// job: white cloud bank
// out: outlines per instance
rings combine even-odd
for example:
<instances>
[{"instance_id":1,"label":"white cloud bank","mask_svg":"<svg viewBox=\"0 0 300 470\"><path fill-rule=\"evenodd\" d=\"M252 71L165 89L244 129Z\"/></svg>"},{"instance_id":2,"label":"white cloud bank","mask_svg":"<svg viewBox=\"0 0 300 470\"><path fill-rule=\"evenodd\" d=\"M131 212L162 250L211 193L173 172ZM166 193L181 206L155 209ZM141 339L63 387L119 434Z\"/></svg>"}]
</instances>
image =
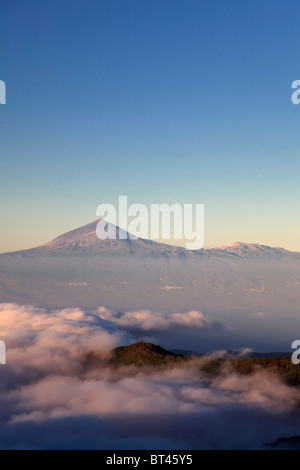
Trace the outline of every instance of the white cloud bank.
<instances>
[{"instance_id":1,"label":"white cloud bank","mask_svg":"<svg viewBox=\"0 0 300 470\"><path fill-rule=\"evenodd\" d=\"M7 365L0 366L0 421L0 447L7 449L21 448L58 449L200 449L261 448L265 442L273 441L279 437L297 434L300 428L300 415L299 411L300 395L299 388L287 386L275 377L262 372L247 377L228 372L213 378L207 378L191 365L162 372L125 369L114 369L99 365L91 370L82 368L82 357L94 349L106 350L117 345L129 343L132 339L125 331L121 331L106 319L99 318L101 308L97 314L88 313L76 308L51 311L30 306L20 306L13 304L1 304L0 309L0 336L7 344ZM175 325L203 321L201 315L171 316ZM136 314L128 317L130 325L136 320L145 327L150 319L150 311L144 315L141 311L142 321ZM159 323L158 318L154 316L154 323L149 323L151 328Z\"/></svg>"},{"instance_id":2,"label":"white cloud bank","mask_svg":"<svg viewBox=\"0 0 300 470\"><path fill-rule=\"evenodd\" d=\"M221 327L221 324L215 320L209 317L205 317L201 311L196 310L180 313L171 313L148 310L131 311L122 313L116 313L103 307L97 308L97 312L102 318L111 322L120 328L132 330L151 331L161 331L174 329L187 328L197 329L200 330Z\"/></svg>"},{"instance_id":3,"label":"white cloud bank","mask_svg":"<svg viewBox=\"0 0 300 470\"><path fill-rule=\"evenodd\" d=\"M94 314L86 312L78 308L70 308L58 310L50 310L29 306L22 306L14 304L0 304L0 339L6 342L7 352L7 363L14 366L19 365L35 367L54 371L65 370L65 366L69 367L71 363L75 365L79 358L88 353L96 350L109 351L115 347L132 343L132 338L126 331L121 331L111 323Z\"/></svg>"}]
</instances>

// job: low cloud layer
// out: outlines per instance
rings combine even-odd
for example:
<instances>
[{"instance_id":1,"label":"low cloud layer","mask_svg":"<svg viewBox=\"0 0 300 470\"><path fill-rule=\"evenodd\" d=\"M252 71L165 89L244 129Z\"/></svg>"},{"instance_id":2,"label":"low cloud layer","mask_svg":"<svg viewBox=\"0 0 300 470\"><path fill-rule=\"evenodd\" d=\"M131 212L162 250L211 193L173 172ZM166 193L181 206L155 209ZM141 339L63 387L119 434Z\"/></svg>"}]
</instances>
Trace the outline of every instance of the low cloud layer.
<instances>
[{"instance_id":1,"label":"low cloud layer","mask_svg":"<svg viewBox=\"0 0 300 470\"><path fill-rule=\"evenodd\" d=\"M7 363L14 367L19 365L39 369L50 372L67 371L76 364L83 355L95 350L109 351L115 347L132 343L133 339L129 333L119 330L116 326L94 314L86 312L77 308L70 308L59 310L50 310L28 306L22 306L14 304L0 304L0 339L5 341L7 349Z\"/></svg>"},{"instance_id":2,"label":"low cloud layer","mask_svg":"<svg viewBox=\"0 0 300 470\"><path fill-rule=\"evenodd\" d=\"M160 372L130 368L113 369L99 364L93 368L82 368L82 358L93 349L106 351L112 347L132 342L132 337L125 331L120 331L114 323L100 317L100 310L95 314L76 309L49 311L42 309L3 303L0 307L0 337L7 343L7 365L1 365L0 448L79 449L198 449L263 448L265 443L281 437L299 433L300 423L300 394L298 388L285 385L276 377L261 371L251 376L242 376L228 371L212 378L202 375L192 362L181 368L168 369Z\"/></svg>"},{"instance_id":3,"label":"low cloud layer","mask_svg":"<svg viewBox=\"0 0 300 470\"><path fill-rule=\"evenodd\" d=\"M121 313L116 313L101 306L97 311L101 317L113 323L120 328L150 332L148 331L160 331L187 328L202 330L219 328L223 325L210 317L205 317L201 311L193 310L181 313L169 313L156 311L146 310L133 311Z\"/></svg>"}]
</instances>

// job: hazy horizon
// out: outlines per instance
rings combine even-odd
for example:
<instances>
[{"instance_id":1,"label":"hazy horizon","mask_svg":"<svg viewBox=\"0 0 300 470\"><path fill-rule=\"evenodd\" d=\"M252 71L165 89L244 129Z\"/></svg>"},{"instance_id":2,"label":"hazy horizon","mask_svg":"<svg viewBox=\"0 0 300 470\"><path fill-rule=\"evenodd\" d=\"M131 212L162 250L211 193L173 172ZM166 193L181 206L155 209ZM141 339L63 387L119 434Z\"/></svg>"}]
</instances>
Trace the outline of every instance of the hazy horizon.
<instances>
[{"instance_id":1,"label":"hazy horizon","mask_svg":"<svg viewBox=\"0 0 300 470\"><path fill-rule=\"evenodd\" d=\"M45 241L39 244L30 245L25 247L11 250L4 251L0 251L0 254L10 253L11 252L28 250L40 247L45 245L49 243L59 237L79 228L81 228L89 224L98 219L94 219L94 220L80 226L76 227L71 227L64 232L56 234L53 238L49 239L49 238ZM224 244L224 243L220 245L216 246L209 246L205 243L203 248L207 250L217 248L231 247L239 243L247 245L258 245L265 246L273 248L282 248L295 253L300 253L300 251L294 250L289 250L283 246L267 245L265 244L247 240L235 240L228 245ZM170 239L170 240L161 239L157 239L145 238L137 237L143 240L150 240L159 243L176 247L180 247L184 248L184 241Z\"/></svg>"}]
</instances>

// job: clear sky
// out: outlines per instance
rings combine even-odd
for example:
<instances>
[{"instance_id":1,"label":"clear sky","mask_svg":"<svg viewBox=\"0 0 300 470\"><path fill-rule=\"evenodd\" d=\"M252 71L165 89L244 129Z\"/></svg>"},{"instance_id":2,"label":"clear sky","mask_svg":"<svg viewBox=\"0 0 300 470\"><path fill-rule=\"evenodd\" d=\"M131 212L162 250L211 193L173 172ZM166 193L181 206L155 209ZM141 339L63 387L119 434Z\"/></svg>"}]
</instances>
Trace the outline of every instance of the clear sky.
<instances>
[{"instance_id":1,"label":"clear sky","mask_svg":"<svg viewBox=\"0 0 300 470\"><path fill-rule=\"evenodd\" d=\"M260 243L300 251L300 107L291 103L291 82L300 79L300 0L26 0L11 0L0 4L0 79L5 81L7 89L7 105L0 105L0 134L1 174L0 178L1 218L0 252L37 246L64 232L95 220L97 206L104 202L116 203L119 195L127 195L130 203L205 203L205 246L229 245L236 241Z\"/></svg>"}]
</instances>

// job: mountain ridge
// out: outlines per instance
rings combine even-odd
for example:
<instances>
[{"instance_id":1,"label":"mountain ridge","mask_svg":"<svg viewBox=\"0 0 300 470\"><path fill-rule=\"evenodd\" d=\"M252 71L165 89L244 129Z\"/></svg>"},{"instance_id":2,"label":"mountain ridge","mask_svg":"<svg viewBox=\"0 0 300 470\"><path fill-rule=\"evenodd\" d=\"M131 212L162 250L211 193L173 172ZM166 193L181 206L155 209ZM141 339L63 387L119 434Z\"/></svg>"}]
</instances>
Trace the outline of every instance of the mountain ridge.
<instances>
[{"instance_id":1,"label":"mountain ridge","mask_svg":"<svg viewBox=\"0 0 300 470\"><path fill-rule=\"evenodd\" d=\"M158 311L168 315L200 310L205 317L211 317L219 322L219 328L205 321L202 329L179 330L183 339L178 348L198 350L197 338L200 333L205 342L205 350L219 349L218 335L226 337L233 324L236 329L236 343L224 344L224 348L239 348L246 344L254 350L270 348L280 351L285 349L299 329L300 281L300 254L261 245L237 242L230 247L189 251L184 248L171 246L149 240L135 239L100 241L96 235L96 221L64 234L37 248L0 255L0 302L12 302L24 305L35 305L48 308L64 308L75 307L93 311L101 306L116 312L132 312L127 319L135 336L135 323L141 330L138 337L145 337L144 321L132 321L138 310L155 319ZM164 333L155 332L155 337L160 338ZM263 334L263 328L267 328L268 336ZM204 334L209 325L210 333ZM174 330L173 335L179 334Z\"/></svg>"},{"instance_id":2,"label":"mountain ridge","mask_svg":"<svg viewBox=\"0 0 300 470\"><path fill-rule=\"evenodd\" d=\"M279 258L283 256L287 257L300 258L300 253L290 251L280 247L273 247L256 243L235 242L231 245L211 248L203 248L199 250L187 250L183 247L177 246L142 238L137 238L119 227L109 223L108 225L110 229L115 227L117 238L113 239L100 240L97 236L96 231L97 224L102 219L97 219L89 223L80 227L66 232L58 236L44 244L33 248L3 253L0 256L7 255L14 255L57 254L75 252L82 254L92 254L104 252L120 255L132 254L145 255L149 254L158 257L174 256L186 258L201 257L217 257L236 256L242 258L260 258L275 257ZM123 239L118 238L121 233Z\"/></svg>"},{"instance_id":3,"label":"mountain ridge","mask_svg":"<svg viewBox=\"0 0 300 470\"><path fill-rule=\"evenodd\" d=\"M196 366L197 370L211 377L227 374L229 372L247 376L252 375L263 370L268 373L276 376L291 386L299 386L300 382L300 372L297 365L293 364L289 356L280 357L268 355L259 357L238 357L230 356L220 357L216 352L209 355L195 356L186 356L182 354L175 353L156 344L140 341L130 345L122 346L112 349L109 356L103 358L103 353L96 351L89 353L85 358L84 363L92 368L102 367L103 362L113 366L122 367L126 366L145 367L167 367L183 367L190 364Z\"/></svg>"}]
</instances>

